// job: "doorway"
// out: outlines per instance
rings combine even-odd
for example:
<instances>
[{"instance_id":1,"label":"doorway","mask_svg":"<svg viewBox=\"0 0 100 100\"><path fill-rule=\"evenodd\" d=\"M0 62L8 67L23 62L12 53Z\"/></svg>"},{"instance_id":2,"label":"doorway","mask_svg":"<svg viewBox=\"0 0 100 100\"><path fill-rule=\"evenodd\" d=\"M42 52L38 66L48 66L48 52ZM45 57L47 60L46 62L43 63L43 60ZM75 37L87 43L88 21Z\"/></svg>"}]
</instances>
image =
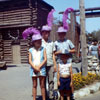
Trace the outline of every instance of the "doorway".
<instances>
[{"instance_id":1,"label":"doorway","mask_svg":"<svg viewBox=\"0 0 100 100\"><path fill-rule=\"evenodd\" d=\"M21 60L20 49L20 45L12 45L12 52L13 64L21 64Z\"/></svg>"}]
</instances>

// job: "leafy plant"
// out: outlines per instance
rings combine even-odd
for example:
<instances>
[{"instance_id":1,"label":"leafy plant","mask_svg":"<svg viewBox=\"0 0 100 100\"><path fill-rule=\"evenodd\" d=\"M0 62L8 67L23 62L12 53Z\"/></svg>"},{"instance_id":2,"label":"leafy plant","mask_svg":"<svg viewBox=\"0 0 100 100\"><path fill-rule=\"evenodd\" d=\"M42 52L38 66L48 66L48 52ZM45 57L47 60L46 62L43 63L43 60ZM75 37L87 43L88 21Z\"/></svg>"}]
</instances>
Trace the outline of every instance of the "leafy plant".
<instances>
[{"instance_id":1,"label":"leafy plant","mask_svg":"<svg viewBox=\"0 0 100 100\"><path fill-rule=\"evenodd\" d=\"M73 74L73 80L74 90L79 90L81 88L86 87L84 86L89 85L96 81L100 81L100 75L90 73L89 72L87 76L82 76L81 73L76 73L78 74Z\"/></svg>"}]
</instances>

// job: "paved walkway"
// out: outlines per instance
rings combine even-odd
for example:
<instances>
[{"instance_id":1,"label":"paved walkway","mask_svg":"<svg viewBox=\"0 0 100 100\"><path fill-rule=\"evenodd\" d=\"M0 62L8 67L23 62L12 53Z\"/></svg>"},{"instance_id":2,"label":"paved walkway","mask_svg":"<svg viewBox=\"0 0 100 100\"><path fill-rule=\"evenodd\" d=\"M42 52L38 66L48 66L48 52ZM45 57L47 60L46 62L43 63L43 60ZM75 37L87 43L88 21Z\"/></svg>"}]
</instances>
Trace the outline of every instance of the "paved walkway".
<instances>
[{"instance_id":1,"label":"paved walkway","mask_svg":"<svg viewBox=\"0 0 100 100\"><path fill-rule=\"evenodd\" d=\"M0 100L32 100L32 95L31 97L32 93L32 83L31 79L29 75L29 67L8 67L7 70L1 70L0 73ZM38 86L38 95L40 95L40 91Z\"/></svg>"},{"instance_id":2,"label":"paved walkway","mask_svg":"<svg viewBox=\"0 0 100 100\"><path fill-rule=\"evenodd\" d=\"M0 70L0 100L32 100L32 95L31 97L32 93L32 84L31 77L29 75L29 65L24 65L26 66L22 65L18 65L17 67L15 66L10 65L7 69L8 70ZM80 67L79 65L75 65L74 64L73 69L75 73L78 71L79 71ZM38 92L37 90L38 95L41 95L41 92L38 84L38 90L37 88ZM40 98L36 99L39 100L40 100ZM78 67L75 67L76 66Z\"/></svg>"}]
</instances>

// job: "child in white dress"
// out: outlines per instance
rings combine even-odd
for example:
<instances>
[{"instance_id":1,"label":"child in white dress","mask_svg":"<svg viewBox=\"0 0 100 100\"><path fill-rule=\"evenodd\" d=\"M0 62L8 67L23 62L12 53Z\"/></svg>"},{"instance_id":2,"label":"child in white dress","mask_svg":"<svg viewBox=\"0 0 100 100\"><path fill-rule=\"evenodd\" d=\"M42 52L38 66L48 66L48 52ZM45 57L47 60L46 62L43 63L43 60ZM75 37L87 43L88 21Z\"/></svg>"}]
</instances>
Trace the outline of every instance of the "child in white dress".
<instances>
[{"instance_id":1,"label":"child in white dress","mask_svg":"<svg viewBox=\"0 0 100 100\"><path fill-rule=\"evenodd\" d=\"M32 46L29 50L29 64L31 65L30 70L30 76L32 77L33 87L33 100L36 100L37 90L37 78L39 78L40 82L41 93L42 95L43 100L47 100L45 98L45 83L44 85L46 76L46 70L45 65L47 60L46 53L46 49L45 51L44 47L41 46L41 40L42 38L40 34L34 34L32 37L33 48Z\"/></svg>"}]
</instances>

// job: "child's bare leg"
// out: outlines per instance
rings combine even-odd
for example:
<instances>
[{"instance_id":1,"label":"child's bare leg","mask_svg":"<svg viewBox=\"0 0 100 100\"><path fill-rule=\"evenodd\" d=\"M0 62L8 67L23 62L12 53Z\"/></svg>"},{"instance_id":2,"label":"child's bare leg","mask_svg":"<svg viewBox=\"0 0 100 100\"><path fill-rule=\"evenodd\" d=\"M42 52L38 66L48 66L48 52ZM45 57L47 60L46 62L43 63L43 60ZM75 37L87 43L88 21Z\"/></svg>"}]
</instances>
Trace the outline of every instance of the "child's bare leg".
<instances>
[{"instance_id":1,"label":"child's bare leg","mask_svg":"<svg viewBox=\"0 0 100 100\"><path fill-rule=\"evenodd\" d=\"M60 93L60 100L64 100L64 91L61 90Z\"/></svg>"},{"instance_id":2,"label":"child's bare leg","mask_svg":"<svg viewBox=\"0 0 100 100\"><path fill-rule=\"evenodd\" d=\"M32 77L33 86L32 90L33 94L32 93L33 97L33 100L36 100L37 90L37 77Z\"/></svg>"},{"instance_id":3,"label":"child's bare leg","mask_svg":"<svg viewBox=\"0 0 100 100\"><path fill-rule=\"evenodd\" d=\"M46 98L45 86L45 81L46 77L40 76L42 77L39 77L40 82L41 92L43 100L46 100L45 96Z\"/></svg>"},{"instance_id":4,"label":"child's bare leg","mask_svg":"<svg viewBox=\"0 0 100 100\"><path fill-rule=\"evenodd\" d=\"M67 99L67 100L71 100L70 99L71 92L69 90L67 93L66 91Z\"/></svg>"}]
</instances>

